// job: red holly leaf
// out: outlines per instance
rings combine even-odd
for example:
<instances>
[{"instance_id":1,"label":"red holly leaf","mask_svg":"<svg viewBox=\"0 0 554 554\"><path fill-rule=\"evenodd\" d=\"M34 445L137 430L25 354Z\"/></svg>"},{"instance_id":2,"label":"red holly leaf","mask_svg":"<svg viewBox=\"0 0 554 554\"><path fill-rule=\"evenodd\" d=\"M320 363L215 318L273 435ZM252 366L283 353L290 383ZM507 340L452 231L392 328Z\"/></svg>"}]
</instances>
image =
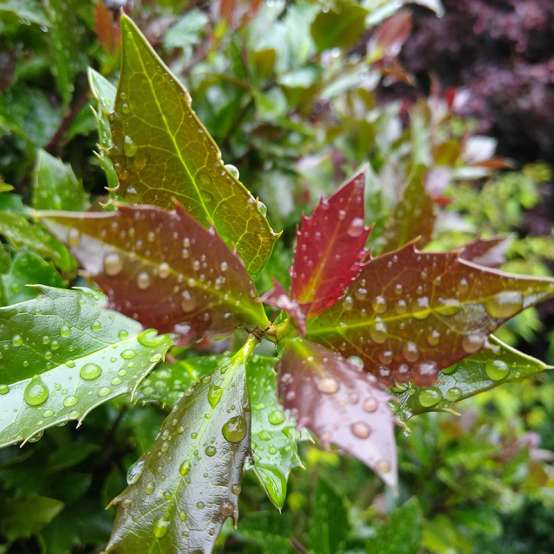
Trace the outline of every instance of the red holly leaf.
<instances>
[{"instance_id":1,"label":"red holly leaf","mask_svg":"<svg viewBox=\"0 0 554 554\"><path fill-rule=\"evenodd\" d=\"M375 374L385 383L412 381L419 385L428 386L434 382L438 371L481 349L486 343L487 336L502 323L523 309L554 295L554 283L552 279L516 276L480 266L459 258L458 253L425 253L418 251L412 243L399 250L377 258L367 263L342 300L316 318L308 322L306 337L329 346L347 356L356 355L363 359L366 370Z\"/></svg>"},{"instance_id":2,"label":"red holly leaf","mask_svg":"<svg viewBox=\"0 0 554 554\"><path fill-rule=\"evenodd\" d=\"M117 212L42 212L43 220L56 236L70 244L74 254L88 273L107 294L113 307L150 327L185 334L221 333L233 330L238 324L265 327L269 324L262 306L256 298L256 291L240 259L229 250L213 229L207 230L188 215L178 203L173 212L149 206L134 207L120 206Z\"/></svg>"},{"instance_id":3,"label":"red holly leaf","mask_svg":"<svg viewBox=\"0 0 554 554\"><path fill-rule=\"evenodd\" d=\"M492 267L497 267L503 264L506 260L506 252L510 245L512 239L509 237L496 237L491 239L478 239L466 245L460 253L460 258L470 261L483 266Z\"/></svg>"},{"instance_id":4,"label":"red holly leaf","mask_svg":"<svg viewBox=\"0 0 554 554\"><path fill-rule=\"evenodd\" d=\"M292 298L305 307L308 317L313 317L334 303L359 273L362 259L365 254L364 247L370 230L364 226L364 190L367 170L365 166L352 176L346 183L327 199L322 199L310 217L303 217L297 234L297 241L291 273L292 279Z\"/></svg>"},{"instance_id":5,"label":"red holly leaf","mask_svg":"<svg viewBox=\"0 0 554 554\"><path fill-rule=\"evenodd\" d=\"M389 485L395 487L397 483L397 468L393 418L388 402L390 396L378 386L374 377L363 373L360 367L320 345L299 338L288 342L279 365L279 393L284 406L294 415L300 427L307 427L316 435L324 446L334 444L355 457L371 468Z\"/></svg>"},{"instance_id":6,"label":"red holly leaf","mask_svg":"<svg viewBox=\"0 0 554 554\"><path fill-rule=\"evenodd\" d=\"M267 304L282 310L286 312L292 319L297 327L304 336L305 332L305 324L306 318L304 312L299 304L294 300L290 298L288 294L279 282L274 279L274 288L270 291L266 293L261 297L261 301Z\"/></svg>"}]
</instances>

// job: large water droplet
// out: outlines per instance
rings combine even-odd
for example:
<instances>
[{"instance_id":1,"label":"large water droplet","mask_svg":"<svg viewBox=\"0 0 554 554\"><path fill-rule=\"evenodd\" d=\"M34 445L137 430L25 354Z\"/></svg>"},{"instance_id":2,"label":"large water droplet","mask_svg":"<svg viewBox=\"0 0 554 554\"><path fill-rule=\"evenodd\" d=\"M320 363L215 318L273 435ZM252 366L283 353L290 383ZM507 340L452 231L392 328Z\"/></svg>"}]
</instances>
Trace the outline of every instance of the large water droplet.
<instances>
[{"instance_id":1,"label":"large water droplet","mask_svg":"<svg viewBox=\"0 0 554 554\"><path fill-rule=\"evenodd\" d=\"M452 387L447 390L446 395L445 394L446 398L449 402L455 402L460 398L462 394L462 390L458 387Z\"/></svg>"},{"instance_id":2,"label":"large water droplet","mask_svg":"<svg viewBox=\"0 0 554 554\"><path fill-rule=\"evenodd\" d=\"M191 466L190 462L189 461L185 461L180 465L179 470L179 472L181 476L185 476L190 472Z\"/></svg>"},{"instance_id":3,"label":"large water droplet","mask_svg":"<svg viewBox=\"0 0 554 554\"><path fill-rule=\"evenodd\" d=\"M501 360L490 360L486 363L485 370L486 374L491 380L495 381L499 381L507 377L510 372L510 368L506 363Z\"/></svg>"},{"instance_id":4,"label":"large water droplet","mask_svg":"<svg viewBox=\"0 0 554 554\"><path fill-rule=\"evenodd\" d=\"M100 366L94 363L87 363L81 368L80 373L80 377L85 380L90 381L97 379L102 373L102 370Z\"/></svg>"},{"instance_id":5,"label":"large water droplet","mask_svg":"<svg viewBox=\"0 0 554 554\"><path fill-rule=\"evenodd\" d=\"M140 272L137 276L137 280L136 280L138 288L144 290L148 288L150 286L151 282L150 276L148 272Z\"/></svg>"},{"instance_id":6,"label":"large water droplet","mask_svg":"<svg viewBox=\"0 0 554 554\"><path fill-rule=\"evenodd\" d=\"M26 403L30 406L34 407L39 406L45 403L49 396L49 390L40 377L37 376L32 378L25 388L24 393L24 399Z\"/></svg>"},{"instance_id":7,"label":"large water droplet","mask_svg":"<svg viewBox=\"0 0 554 554\"><path fill-rule=\"evenodd\" d=\"M138 461L131 466L128 470L126 478L128 485L132 485L137 482L142 474L144 467L145 463L143 459L139 459Z\"/></svg>"},{"instance_id":8,"label":"large water droplet","mask_svg":"<svg viewBox=\"0 0 554 554\"><path fill-rule=\"evenodd\" d=\"M223 437L229 442L233 443L237 443L241 441L246 435L247 427L246 422L243 416L238 415L231 418L223 425L222 430Z\"/></svg>"},{"instance_id":9,"label":"large water droplet","mask_svg":"<svg viewBox=\"0 0 554 554\"><path fill-rule=\"evenodd\" d=\"M462 342L462 346L465 352L469 354L476 352L483 346L485 337L479 334L471 334L464 336Z\"/></svg>"},{"instance_id":10,"label":"large water droplet","mask_svg":"<svg viewBox=\"0 0 554 554\"><path fill-rule=\"evenodd\" d=\"M363 408L366 412L371 413L372 413L376 411L378 407L378 403L376 399L372 397L368 397L363 403Z\"/></svg>"},{"instance_id":11,"label":"large water droplet","mask_svg":"<svg viewBox=\"0 0 554 554\"><path fill-rule=\"evenodd\" d=\"M317 387L320 392L327 394L333 394L337 392L339 388L339 384L337 380L332 377L325 377L317 380Z\"/></svg>"},{"instance_id":12,"label":"large water droplet","mask_svg":"<svg viewBox=\"0 0 554 554\"><path fill-rule=\"evenodd\" d=\"M118 275L121 271L123 267L123 262L121 256L117 253L113 252L108 254L104 257L103 264L104 272L109 276L113 276Z\"/></svg>"},{"instance_id":13,"label":"large water droplet","mask_svg":"<svg viewBox=\"0 0 554 554\"><path fill-rule=\"evenodd\" d=\"M69 408L73 407L74 406L78 403L78 399L76 396L70 395L65 398L63 402L64 407Z\"/></svg>"},{"instance_id":14,"label":"large water droplet","mask_svg":"<svg viewBox=\"0 0 554 554\"><path fill-rule=\"evenodd\" d=\"M239 175L240 177L239 171L237 167L231 164L225 164L224 166L227 171L236 179L239 179Z\"/></svg>"},{"instance_id":15,"label":"large water droplet","mask_svg":"<svg viewBox=\"0 0 554 554\"><path fill-rule=\"evenodd\" d=\"M365 422L359 421L351 424L351 431L354 436L360 439L367 439L371 432L370 428Z\"/></svg>"},{"instance_id":16,"label":"large water droplet","mask_svg":"<svg viewBox=\"0 0 554 554\"><path fill-rule=\"evenodd\" d=\"M211 384L208 389L207 398L208 396L208 401L211 407L214 408L217 406L222 396L224 389L216 384Z\"/></svg>"},{"instance_id":17,"label":"large water droplet","mask_svg":"<svg viewBox=\"0 0 554 554\"><path fill-rule=\"evenodd\" d=\"M163 335L158 335L156 329L147 329L140 333L137 338L138 342L143 346L151 348L157 347L161 345L166 341L166 337Z\"/></svg>"},{"instance_id":18,"label":"large water droplet","mask_svg":"<svg viewBox=\"0 0 554 554\"><path fill-rule=\"evenodd\" d=\"M268 420L270 424L275 425L279 425L283 423L285 419L284 416L283 412L280 410L276 409L271 412L268 416Z\"/></svg>"},{"instance_id":19,"label":"large water droplet","mask_svg":"<svg viewBox=\"0 0 554 554\"><path fill-rule=\"evenodd\" d=\"M418 396L419 403L424 407L431 407L436 405L442 400L442 396L439 390L435 388L427 388L422 390L421 390Z\"/></svg>"},{"instance_id":20,"label":"large water droplet","mask_svg":"<svg viewBox=\"0 0 554 554\"><path fill-rule=\"evenodd\" d=\"M159 265L158 272L160 278L164 279L168 277L170 273L171 269L168 263L164 262L163 262Z\"/></svg>"},{"instance_id":21,"label":"large water droplet","mask_svg":"<svg viewBox=\"0 0 554 554\"><path fill-rule=\"evenodd\" d=\"M364 222L362 218L353 218L351 222L347 232L349 236L354 237L359 237L362 233L364 229Z\"/></svg>"},{"instance_id":22,"label":"large water droplet","mask_svg":"<svg viewBox=\"0 0 554 554\"><path fill-rule=\"evenodd\" d=\"M523 305L523 297L521 293L516 291L505 291L496 294L485 302L485 307L489 315L494 318L503 319L510 318L522 309Z\"/></svg>"},{"instance_id":23,"label":"large water droplet","mask_svg":"<svg viewBox=\"0 0 554 554\"><path fill-rule=\"evenodd\" d=\"M205 454L209 457L214 457L217 452L217 451L215 447L216 446L210 445L205 448Z\"/></svg>"}]
</instances>

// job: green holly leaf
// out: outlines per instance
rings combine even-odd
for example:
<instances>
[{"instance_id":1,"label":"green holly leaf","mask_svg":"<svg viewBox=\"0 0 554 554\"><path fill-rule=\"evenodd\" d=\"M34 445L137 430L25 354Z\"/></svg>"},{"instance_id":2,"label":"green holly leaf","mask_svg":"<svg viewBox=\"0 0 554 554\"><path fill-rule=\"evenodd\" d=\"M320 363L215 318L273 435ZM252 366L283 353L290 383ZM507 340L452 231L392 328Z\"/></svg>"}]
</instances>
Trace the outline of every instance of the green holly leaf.
<instances>
[{"instance_id":1,"label":"green holly leaf","mask_svg":"<svg viewBox=\"0 0 554 554\"><path fill-rule=\"evenodd\" d=\"M180 398L190 390L201 379L211 375L214 371L228 361L228 354L221 355L201 356L192 357L172 363L161 363L141 384L136 395L137 400L147 403L155 403L164 408L173 408Z\"/></svg>"},{"instance_id":2,"label":"green holly leaf","mask_svg":"<svg viewBox=\"0 0 554 554\"><path fill-rule=\"evenodd\" d=\"M313 512L310 524L309 532L311 551L321 554L336 554L341 551L344 542L349 532L348 511L345 498L336 492L324 479L319 479L313 501Z\"/></svg>"},{"instance_id":3,"label":"green holly leaf","mask_svg":"<svg viewBox=\"0 0 554 554\"><path fill-rule=\"evenodd\" d=\"M516 350L495 337L491 336L487 347L440 372L436 383L432 387L423 389L415 388L404 394L402 398L403 409L409 414L417 414L429 411L439 411L452 406L457 402L509 382L519 382L551 368L539 360Z\"/></svg>"},{"instance_id":4,"label":"green holly leaf","mask_svg":"<svg viewBox=\"0 0 554 554\"><path fill-rule=\"evenodd\" d=\"M7 211L3 211L0 220L0 235L4 236L16 249L26 247L36 252L46 259L51 261L65 274L71 275L75 273L77 266L76 262L64 245L47 232L41 225L31 222L22 214Z\"/></svg>"},{"instance_id":5,"label":"green holly leaf","mask_svg":"<svg viewBox=\"0 0 554 554\"><path fill-rule=\"evenodd\" d=\"M17 253L4 275L0 275L1 294L3 298L4 304L13 304L34 298L38 295L38 290L34 287L25 286L38 284L56 287L64 287L64 281L52 265L36 254L30 251L23 250Z\"/></svg>"},{"instance_id":6,"label":"green holly leaf","mask_svg":"<svg viewBox=\"0 0 554 554\"><path fill-rule=\"evenodd\" d=\"M33 187L32 206L37 209L52 210L83 210L87 208L88 202L87 196L80 181L78 180L70 166L41 149L38 153L33 176Z\"/></svg>"},{"instance_id":7,"label":"green holly leaf","mask_svg":"<svg viewBox=\"0 0 554 554\"><path fill-rule=\"evenodd\" d=\"M255 273L262 268L278 235L273 232L265 216L265 206L257 202L236 176L236 169L224 165L219 149L192 109L189 94L158 57L134 23L123 14L121 19L123 59L114 112L111 122L114 146L110 151L120 182L119 195L129 202L151 204L166 208L172 207L174 198L178 199L189 213L206 227L214 226L225 242L239 254L249 271Z\"/></svg>"},{"instance_id":8,"label":"green holly leaf","mask_svg":"<svg viewBox=\"0 0 554 554\"><path fill-rule=\"evenodd\" d=\"M277 359L267 357L255 356L248 361L247 368L247 380L250 403L252 411L252 425L251 453L254 471L272 503L279 509L283 507L286 496L288 478L290 471L296 467L302 467L302 463L299 457L297 445L300 435L296 428L295 423L284 411L277 397L277 376L274 369Z\"/></svg>"},{"instance_id":9,"label":"green holly leaf","mask_svg":"<svg viewBox=\"0 0 554 554\"><path fill-rule=\"evenodd\" d=\"M143 552L211 552L218 533L224 521L231 516L236 521L238 516L237 499L242 468L250 440L250 419L246 386L246 364L255 344L255 339L251 336L244 346L209 378L202 381L191 394L182 398L168 416L153 447L129 470L128 479L129 487L112 502L119 508L113 532L105 553L119 554Z\"/></svg>"},{"instance_id":10,"label":"green holly leaf","mask_svg":"<svg viewBox=\"0 0 554 554\"><path fill-rule=\"evenodd\" d=\"M375 537L369 540L366 546L366 554L418 554L420 550L422 530L422 513L417 499L413 498L398 508L393 511L388 521L380 526L377 530Z\"/></svg>"},{"instance_id":11,"label":"green holly leaf","mask_svg":"<svg viewBox=\"0 0 554 554\"><path fill-rule=\"evenodd\" d=\"M167 336L157 336L154 330L143 331L140 325L116 312L104 308L106 298L91 290L68 290L40 287L41 294L35 299L0 309L0 400L2 407L0 414L0 446L28 440L46 428L71 420L81 421L95 407L117 396L134 391L142 379L163 357L172 343Z\"/></svg>"},{"instance_id":12,"label":"green holly leaf","mask_svg":"<svg viewBox=\"0 0 554 554\"><path fill-rule=\"evenodd\" d=\"M98 133L98 150L96 153L100 165L106 174L108 185L108 190L113 190L117 189L119 183L115 169L108 153L113 144L111 130L109 120L109 115L114 111L116 92L116 87L99 73L92 68L88 68L88 78L91 91L96 101L96 108L94 111Z\"/></svg>"}]
</instances>

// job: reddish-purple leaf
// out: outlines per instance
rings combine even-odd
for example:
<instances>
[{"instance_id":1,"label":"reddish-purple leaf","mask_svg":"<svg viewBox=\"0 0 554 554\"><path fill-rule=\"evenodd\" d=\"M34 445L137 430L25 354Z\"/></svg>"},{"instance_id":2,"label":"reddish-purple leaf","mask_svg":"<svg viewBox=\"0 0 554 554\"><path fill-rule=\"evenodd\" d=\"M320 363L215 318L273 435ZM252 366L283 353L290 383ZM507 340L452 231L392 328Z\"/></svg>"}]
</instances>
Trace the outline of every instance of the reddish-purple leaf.
<instances>
[{"instance_id":1,"label":"reddish-purple leaf","mask_svg":"<svg viewBox=\"0 0 554 554\"><path fill-rule=\"evenodd\" d=\"M396 447L394 437L394 420L388 403L389 395L377 385L375 378L362 372L361 366L318 344L300 339L295 339L288 342L279 365L279 393L284 406L295 416L299 426L309 428L325 447L334 444L360 460L372 469L389 485L395 487L397 483Z\"/></svg>"},{"instance_id":2,"label":"reddish-purple leaf","mask_svg":"<svg viewBox=\"0 0 554 554\"><path fill-rule=\"evenodd\" d=\"M306 337L329 346L347 356L357 355L363 359L366 370L375 374L385 383L412 381L426 387L434 382L438 371L481 349L486 344L487 336L500 325L523 309L554 295L554 281L550 279L517 276L486 268L461 259L457 253L420 253L412 243L399 250L369 261L342 300L316 318L308 321Z\"/></svg>"},{"instance_id":3,"label":"reddish-purple leaf","mask_svg":"<svg viewBox=\"0 0 554 554\"><path fill-rule=\"evenodd\" d=\"M221 333L233 330L238 325L266 327L269 323L262 306L256 298L256 291L241 261L226 246L213 230L205 229L178 205L174 211L168 211L150 206L134 207L120 206L117 212L42 212L41 218L57 237L68 242L83 267L107 294L113 307L150 327L185 334Z\"/></svg>"},{"instance_id":4,"label":"reddish-purple leaf","mask_svg":"<svg viewBox=\"0 0 554 554\"><path fill-rule=\"evenodd\" d=\"M299 227L293 265L291 270L292 282L292 298L305 307L308 317L313 317L334 303L359 273L362 259L365 254L364 246L370 230L364 226L364 191L367 168L361 169L330 197L326 199L322 199L310 217L303 217Z\"/></svg>"},{"instance_id":5,"label":"reddish-purple leaf","mask_svg":"<svg viewBox=\"0 0 554 554\"><path fill-rule=\"evenodd\" d=\"M434 227L435 217L434 201L426 188L423 168L417 168L413 173L391 215L383 232L384 244L380 253L385 253L398 249L414 239L418 239L418 244L422 246L428 243L431 239Z\"/></svg>"},{"instance_id":6,"label":"reddish-purple leaf","mask_svg":"<svg viewBox=\"0 0 554 554\"><path fill-rule=\"evenodd\" d=\"M511 237L497 237L490 239L478 239L466 245L460 253L460 258L470 261L483 266L492 267L497 267L503 264L506 260L506 252L512 241Z\"/></svg>"},{"instance_id":7,"label":"reddish-purple leaf","mask_svg":"<svg viewBox=\"0 0 554 554\"><path fill-rule=\"evenodd\" d=\"M305 327L306 317L304 312L300 305L296 301L291 298L279 282L274 279L274 288L266 293L261 298L262 302L282 310L286 312L290 316L303 336L305 333Z\"/></svg>"}]
</instances>

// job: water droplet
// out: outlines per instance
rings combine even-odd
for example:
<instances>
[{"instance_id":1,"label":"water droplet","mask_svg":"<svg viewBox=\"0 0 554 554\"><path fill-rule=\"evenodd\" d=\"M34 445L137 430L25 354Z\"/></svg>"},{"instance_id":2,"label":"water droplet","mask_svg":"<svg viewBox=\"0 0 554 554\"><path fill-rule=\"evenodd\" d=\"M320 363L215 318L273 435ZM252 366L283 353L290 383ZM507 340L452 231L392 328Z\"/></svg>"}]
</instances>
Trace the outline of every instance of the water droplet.
<instances>
[{"instance_id":1,"label":"water droplet","mask_svg":"<svg viewBox=\"0 0 554 554\"><path fill-rule=\"evenodd\" d=\"M275 425L279 425L283 423L285 419L283 412L280 410L276 409L276 410L271 411L269 415L268 416L268 420L270 424Z\"/></svg>"},{"instance_id":2,"label":"water droplet","mask_svg":"<svg viewBox=\"0 0 554 554\"><path fill-rule=\"evenodd\" d=\"M92 323L91 328L94 332L98 332L101 331L102 327L102 323L101 322L97 320Z\"/></svg>"},{"instance_id":3,"label":"water droplet","mask_svg":"<svg viewBox=\"0 0 554 554\"><path fill-rule=\"evenodd\" d=\"M138 147L135 142L134 142L130 136L126 135L124 138L123 148L125 156L129 157L133 157L137 154L138 148Z\"/></svg>"},{"instance_id":4,"label":"water droplet","mask_svg":"<svg viewBox=\"0 0 554 554\"><path fill-rule=\"evenodd\" d=\"M234 506L230 501L226 500L224 500L221 505L220 507L220 511L221 515L225 518L230 517L234 515Z\"/></svg>"},{"instance_id":5,"label":"water droplet","mask_svg":"<svg viewBox=\"0 0 554 554\"><path fill-rule=\"evenodd\" d=\"M231 488L232 493L237 496L240 494L241 490L241 489L240 485L236 484L233 484Z\"/></svg>"},{"instance_id":6,"label":"water droplet","mask_svg":"<svg viewBox=\"0 0 554 554\"><path fill-rule=\"evenodd\" d=\"M364 230L364 222L362 218L355 217L351 222L347 232L349 236L354 237L359 237L362 233Z\"/></svg>"},{"instance_id":7,"label":"water droplet","mask_svg":"<svg viewBox=\"0 0 554 554\"><path fill-rule=\"evenodd\" d=\"M366 439L370 436L371 430L369 426L365 422L359 421L352 424L350 428L353 435L360 439Z\"/></svg>"},{"instance_id":8,"label":"water droplet","mask_svg":"<svg viewBox=\"0 0 554 554\"><path fill-rule=\"evenodd\" d=\"M368 292L366 288L362 287L358 287L355 291L354 293L356 298L361 301L365 300L367 297Z\"/></svg>"},{"instance_id":9,"label":"water droplet","mask_svg":"<svg viewBox=\"0 0 554 554\"><path fill-rule=\"evenodd\" d=\"M351 364L356 371L362 371L364 367L364 363L362 359L358 356L353 355L347 358L348 363Z\"/></svg>"},{"instance_id":10,"label":"water droplet","mask_svg":"<svg viewBox=\"0 0 554 554\"><path fill-rule=\"evenodd\" d=\"M118 275L121 271L123 267L123 263L122 259L120 255L114 252L108 254L104 257L103 264L104 272L109 276L114 276Z\"/></svg>"},{"instance_id":11,"label":"water droplet","mask_svg":"<svg viewBox=\"0 0 554 554\"><path fill-rule=\"evenodd\" d=\"M26 403L30 406L34 407L39 406L45 403L49 396L49 390L40 377L36 376L31 379L31 380L27 385L24 390L24 399Z\"/></svg>"},{"instance_id":12,"label":"water droplet","mask_svg":"<svg viewBox=\"0 0 554 554\"><path fill-rule=\"evenodd\" d=\"M376 411L378 407L378 403L376 399L372 397L370 397L365 400L363 404L363 408L366 412L371 413L375 412Z\"/></svg>"},{"instance_id":13,"label":"water droplet","mask_svg":"<svg viewBox=\"0 0 554 554\"><path fill-rule=\"evenodd\" d=\"M71 331L70 327L66 325L62 325L62 326L60 329L60 336L66 338L64 337L69 337L71 333Z\"/></svg>"},{"instance_id":14,"label":"water droplet","mask_svg":"<svg viewBox=\"0 0 554 554\"><path fill-rule=\"evenodd\" d=\"M205 448L205 453L208 457L212 457L215 456L216 452L217 452L215 446L211 445L210 445Z\"/></svg>"},{"instance_id":15,"label":"water droplet","mask_svg":"<svg viewBox=\"0 0 554 554\"><path fill-rule=\"evenodd\" d=\"M122 351L120 355L121 357L122 358L126 360L130 360L136 357L136 351L131 349L127 349L123 351Z\"/></svg>"},{"instance_id":16,"label":"water droplet","mask_svg":"<svg viewBox=\"0 0 554 554\"><path fill-rule=\"evenodd\" d=\"M151 281L150 276L148 272L140 272L137 276L137 280L136 280L138 288L143 290L147 289L150 285Z\"/></svg>"},{"instance_id":17,"label":"water droplet","mask_svg":"<svg viewBox=\"0 0 554 554\"><path fill-rule=\"evenodd\" d=\"M148 495L151 495L154 491L155 488L154 483L150 482L146 485L145 489L145 493Z\"/></svg>"},{"instance_id":18,"label":"water droplet","mask_svg":"<svg viewBox=\"0 0 554 554\"><path fill-rule=\"evenodd\" d=\"M426 297L419 297L416 302L416 307L413 313L413 317L420 320L425 319L430 315L431 311L429 304L429 299Z\"/></svg>"},{"instance_id":19,"label":"water droplet","mask_svg":"<svg viewBox=\"0 0 554 554\"><path fill-rule=\"evenodd\" d=\"M256 206L259 212L264 216L266 215L267 211L267 207L264 203L259 200L256 201Z\"/></svg>"},{"instance_id":20,"label":"water droplet","mask_svg":"<svg viewBox=\"0 0 554 554\"><path fill-rule=\"evenodd\" d=\"M170 273L171 269L168 263L164 262L162 262L159 267L158 269L158 273L160 277L160 278L164 279L168 277Z\"/></svg>"},{"instance_id":21,"label":"water droplet","mask_svg":"<svg viewBox=\"0 0 554 554\"><path fill-rule=\"evenodd\" d=\"M207 395L209 404L213 409L217 406L222 396L224 389L216 384L211 384L208 389Z\"/></svg>"},{"instance_id":22,"label":"water droplet","mask_svg":"<svg viewBox=\"0 0 554 554\"><path fill-rule=\"evenodd\" d=\"M139 460L129 467L126 478L128 485L132 485L136 483L139 479L142 474L144 467L145 463L143 459L139 459Z\"/></svg>"},{"instance_id":23,"label":"water droplet","mask_svg":"<svg viewBox=\"0 0 554 554\"><path fill-rule=\"evenodd\" d=\"M231 164L225 164L224 166L227 171L231 174L233 178L238 179L240 175L237 167Z\"/></svg>"},{"instance_id":24,"label":"water droplet","mask_svg":"<svg viewBox=\"0 0 554 554\"><path fill-rule=\"evenodd\" d=\"M8 385L4 384L0 384L0 395L6 395L9 391L10 390Z\"/></svg>"},{"instance_id":25,"label":"water droplet","mask_svg":"<svg viewBox=\"0 0 554 554\"><path fill-rule=\"evenodd\" d=\"M147 329L140 333L137 338L138 342L143 346L150 348L154 348L160 346L166 341L166 337L163 335L158 335L156 329Z\"/></svg>"},{"instance_id":26,"label":"water droplet","mask_svg":"<svg viewBox=\"0 0 554 554\"><path fill-rule=\"evenodd\" d=\"M436 405L442 400L442 396L439 390L435 388L427 388L422 390L421 390L418 396L419 403L424 407L431 407Z\"/></svg>"},{"instance_id":27,"label":"water droplet","mask_svg":"<svg viewBox=\"0 0 554 554\"><path fill-rule=\"evenodd\" d=\"M245 420L243 416L238 415L231 418L223 425L222 430L223 437L229 442L234 443L238 443L245 437L247 429L247 425Z\"/></svg>"},{"instance_id":28,"label":"water droplet","mask_svg":"<svg viewBox=\"0 0 554 554\"><path fill-rule=\"evenodd\" d=\"M78 398L72 395L70 395L65 398L63 402L64 407L69 408L75 406L78 402Z\"/></svg>"},{"instance_id":29,"label":"water droplet","mask_svg":"<svg viewBox=\"0 0 554 554\"><path fill-rule=\"evenodd\" d=\"M378 296L373 300L372 305L373 309L376 313L380 314L385 312L387 308L387 304L386 299L382 296Z\"/></svg>"},{"instance_id":30,"label":"water droplet","mask_svg":"<svg viewBox=\"0 0 554 554\"><path fill-rule=\"evenodd\" d=\"M503 319L511 318L513 316L523 308L523 297L521 293L516 291L505 291L496 294L485 302L485 308L489 315L494 318Z\"/></svg>"},{"instance_id":31,"label":"water droplet","mask_svg":"<svg viewBox=\"0 0 554 554\"><path fill-rule=\"evenodd\" d=\"M179 470L179 472L181 476L185 476L190 472L191 466L190 462L189 461L185 461L180 465Z\"/></svg>"},{"instance_id":32,"label":"water droplet","mask_svg":"<svg viewBox=\"0 0 554 554\"><path fill-rule=\"evenodd\" d=\"M376 321L373 326L370 327L370 331L369 333L372 340L377 343L381 344L385 342L387 337L386 330L384 323L380 321Z\"/></svg>"},{"instance_id":33,"label":"water droplet","mask_svg":"<svg viewBox=\"0 0 554 554\"><path fill-rule=\"evenodd\" d=\"M155 538L160 539L164 537L167 533L170 525L170 521L164 517L161 517L155 521L153 528L153 534Z\"/></svg>"},{"instance_id":34,"label":"water droplet","mask_svg":"<svg viewBox=\"0 0 554 554\"><path fill-rule=\"evenodd\" d=\"M419 351L416 344L412 342L408 342L403 345L402 353L407 362L414 362L418 360L419 356Z\"/></svg>"},{"instance_id":35,"label":"water droplet","mask_svg":"<svg viewBox=\"0 0 554 554\"><path fill-rule=\"evenodd\" d=\"M462 395L462 391L460 388L456 387L451 387L453 388L448 389L445 396L448 401L453 402L457 401L461 396Z\"/></svg>"},{"instance_id":36,"label":"water droplet","mask_svg":"<svg viewBox=\"0 0 554 554\"><path fill-rule=\"evenodd\" d=\"M437 346L439 343L441 334L436 330L432 329L427 335L427 341L430 346Z\"/></svg>"},{"instance_id":37,"label":"water droplet","mask_svg":"<svg viewBox=\"0 0 554 554\"><path fill-rule=\"evenodd\" d=\"M88 363L82 367L80 371L80 377L85 380L90 381L97 379L102 373L102 370L100 366L94 363Z\"/></svg>"},{"instance_id":38,"label":"water droplet","mask_svg":"<svg viewBox=\"0 0 554 554\"><path fill-rule=\"evenodd\" d=\"M389 350L387 350L379 352L378 357L380 362L386 365L391 363L393 359L393 352Z\"/></svg>"},{"instance_id":39,"label":"water droplet","mask_svg":"<svg viewBox=\"0 0 554 554\"><path fill-rule=\"evenodd\" d=\"M465 352L469 354L477 352L483 346L485 337L481 335L476 334L465 335L462 341L462 346Z\"/></svg>"},{"instance_id":40,"label":"water droplet","mask_svg":"<svg viewBox=\"0 0 554 554\"><path fill-rule=\"evenodd\" d=\"M327 394L333 394L337 392L339 388L339 384L337 380L332 377L325 377L317 380L317 387L320 392Z\"/></svg>"},{"instance_id":41,"label":"water droplet","mask_svg":"<svg viewBox=\"0 0 554 554\"><path fill-rule=\"evenodd\" d=\"M196 307L196 301L188 290L184 290L181 295L181 309L185 312L189 312L193 311Z\"/></svg>"},{"instance_id":42,"label":"water droplet","mask_svg":"<svg viewBox=\"0 0 554 554\"><path fill-rule=\"evenodd\" d=\"M23 340L21 336L19 335L15 335L12 339L12 346L15 347L19 347L23 345Z\"/></svg>"},{"instance_id":43,"label":"water droplet","mask_svg":"<svg viewBox=\"0 0 554 554\"><path fill-rule=\"evenodd\" d=\"M98 396L101 397L105 397L109 395L111 391L110 388L106 387L101 387L98 391Z\"/></svg>"},{"instance_id":44,"label":"water droplet","mask_svg":"<svg viewBox=\"0 0 554 554\"><path fill-rule=\"evenodd\" d=\"M490 360L486 363L485 370L486 374L491 380L495 381L499 381L507 377L510 372L510 368L506 363L501 360Z\"/></svg>"}]
</instances>

